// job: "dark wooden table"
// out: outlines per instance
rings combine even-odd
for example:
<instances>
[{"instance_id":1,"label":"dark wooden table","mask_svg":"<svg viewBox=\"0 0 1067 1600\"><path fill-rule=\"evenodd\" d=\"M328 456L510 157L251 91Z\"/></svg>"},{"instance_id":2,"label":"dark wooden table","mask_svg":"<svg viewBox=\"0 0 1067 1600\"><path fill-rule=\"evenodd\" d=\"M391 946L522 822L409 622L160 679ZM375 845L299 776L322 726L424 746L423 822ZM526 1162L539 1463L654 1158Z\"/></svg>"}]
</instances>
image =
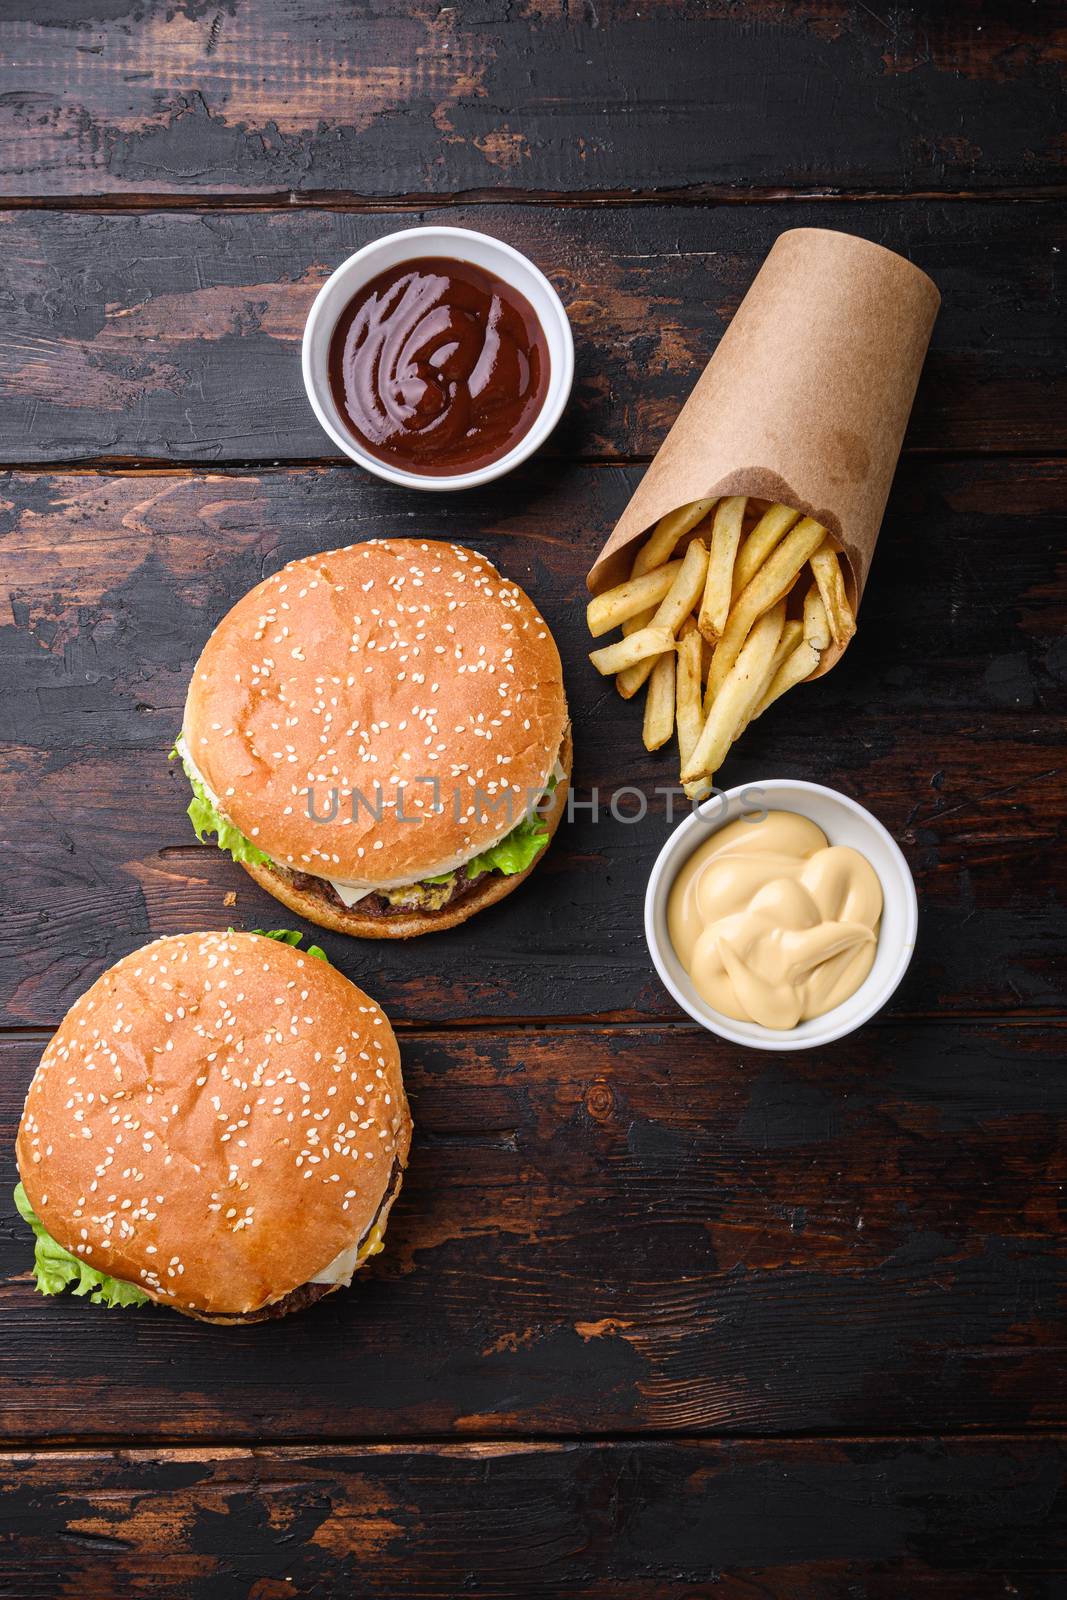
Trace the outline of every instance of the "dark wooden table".
<instances>
[{"instance_id":1,"label":"dark wooden table","mask_svg":"<svg viewBox=\"0 0 1067 1600\"><path fill-rule=\"evenodd\" d=\"M7 0L0 15L0 487L2 815L0 1166L7 1195L21 1098L50 1029L105 965L162 932L279 920L274 906L187 826L185 783L166 766L192 664L212 624L246 588L290 558L376 534L415 533L475 542L541 602L561 642L576 725L576 781L584 799L627 776L653 796L645 824L576 821L523 892L461 931L398 948L324 938L331 958L384 1002L398 1026L417 1126L412 1165L383 1256L349 1295L285 1323L232 1330L36 1297L14 1207L0 1206L0 1595L7 1597L498 1597L1049 1600L1067 1593L1064 1181L1063 797L1066 454L1063 5L587 0L534 3L286 0ZM776 235L797 223L851 229L913 257L945 297L855 642L839 669L763 717L729 761L726 782L795 774L834 784L872 807L905 847L922 897L920 950L891 1007L857 1037L792 1059L743 1053L688 1026L655 980L640 932L641 890L668 823L654 793L673 761L642 751L638 715L588 669L582 619L585 572ZM567 301L578 349L575 396L549 450L493 489L451 498L392 491L329 453L301 390L298 341L311 298L334 265L368 238L430 218L490 230L534 256Z\"/></svg>"}]
</instances>

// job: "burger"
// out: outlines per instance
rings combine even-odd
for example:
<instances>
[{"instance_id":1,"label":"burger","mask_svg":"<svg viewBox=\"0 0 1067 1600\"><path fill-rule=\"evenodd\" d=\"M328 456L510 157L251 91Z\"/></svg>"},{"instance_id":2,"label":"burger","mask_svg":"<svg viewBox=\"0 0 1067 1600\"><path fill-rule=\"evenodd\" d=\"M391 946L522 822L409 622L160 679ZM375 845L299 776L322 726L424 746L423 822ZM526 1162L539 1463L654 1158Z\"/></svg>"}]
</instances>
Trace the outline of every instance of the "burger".
<instances>
[{"instance_id":1,"label":"burger","mask_svg":"<svg viewBox=\"0 0 1067 1600\"><path fill-rule=\"evenodd\" d=\"M571 768L571 737L559 654L548 627L524 592L469 548L442 542L385 538L295 561L245 595L217 625L195 667L176 749L194 791L189 813L199 838L210 836L283 905L323 927L356 936L404 938L454 926L514 891L540 858L563 813Z\"/></svg>"},{"instance_id":2,"label":"burger","mask_svg":"<svg viewBox=\"0 0 1067 1600\"><path fill-rule=\"evenodd\" d=\"M45 1051L29 1089L17 1136L17 1208L34 1233L37 1289L50 1296L66 1289L108 1306L135 1306L153 1300L199 1320L223 1324L257 1322L303 1308L348 1284L359 1267L379 1251L408 1158L411 1124L394 1033L380 1008L327 962L320 949L297 950L300 935L277 929L274 933L195 933L159 939L110 968L71 1008Z\"/></svg>"}]
</instances>

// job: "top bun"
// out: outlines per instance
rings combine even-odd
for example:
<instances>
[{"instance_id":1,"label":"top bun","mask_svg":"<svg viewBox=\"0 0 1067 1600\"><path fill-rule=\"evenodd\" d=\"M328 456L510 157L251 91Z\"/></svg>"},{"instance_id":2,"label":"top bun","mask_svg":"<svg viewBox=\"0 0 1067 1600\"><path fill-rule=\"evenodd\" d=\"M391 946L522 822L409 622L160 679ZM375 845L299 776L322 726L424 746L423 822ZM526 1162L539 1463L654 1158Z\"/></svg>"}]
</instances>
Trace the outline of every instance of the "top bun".
<instances>
[{"instance_id":1,"label":"top bun","mask_svg":"<svg viewBox=\"0 0 1067 1600\"><path fill-rule=\"evenodd\" d=\"M377 1005L326 962L257 934L195 933L160 939L112 966L70 1009L45 1051L29 1090L17 1140L18 1166L30 1204L56 1242L104 1273L134 1284L156 1300L192 1315L246 1315L300 1287L364 1237L394 1194L409 1150L411 1125L393 1030Z\"/></svg>"},{"instance_id":2,"label":"top bun","mask_svg":"<svg viewBox=\"0 0 1067 1600\"><path fill-rule=\"evenodd\" d=\"M190 684L183 725L186 748L221 811L274 861L293 870L370 887L391 888L453 869L509 832L539 795L551 773L568 721L560 657L549 629L525 593L475 552L443 542L387 538L293 562L252 590L221 620L204 648Z\"/></svg>"}]
</instances>

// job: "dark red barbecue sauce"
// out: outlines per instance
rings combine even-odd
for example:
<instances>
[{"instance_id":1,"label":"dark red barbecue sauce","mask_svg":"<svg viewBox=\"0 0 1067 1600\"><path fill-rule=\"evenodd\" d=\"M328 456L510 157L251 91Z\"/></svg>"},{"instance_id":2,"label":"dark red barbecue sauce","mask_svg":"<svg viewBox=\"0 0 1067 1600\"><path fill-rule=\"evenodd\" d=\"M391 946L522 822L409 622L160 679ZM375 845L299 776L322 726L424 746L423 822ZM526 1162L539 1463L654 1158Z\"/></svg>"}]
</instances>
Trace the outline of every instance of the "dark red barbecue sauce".
<instances>
[{"instance_id":1,"label":"dark red barbecue sauce","mask_svg":"<svg viewBox=\"0 0 1067 1600\"><path fill-rule=\"evenodd\" d=\"M329 379L335 404L357 441L375 458L409 472L433 476L464 474L495 462L512 449L531 427L545 399L549 380L549 351L544 333L528 300L498 277L468 262L439 258L406 261L380 274L361 289L342 314L333 333L329 353Z\"/></svg>"}]
</instances>

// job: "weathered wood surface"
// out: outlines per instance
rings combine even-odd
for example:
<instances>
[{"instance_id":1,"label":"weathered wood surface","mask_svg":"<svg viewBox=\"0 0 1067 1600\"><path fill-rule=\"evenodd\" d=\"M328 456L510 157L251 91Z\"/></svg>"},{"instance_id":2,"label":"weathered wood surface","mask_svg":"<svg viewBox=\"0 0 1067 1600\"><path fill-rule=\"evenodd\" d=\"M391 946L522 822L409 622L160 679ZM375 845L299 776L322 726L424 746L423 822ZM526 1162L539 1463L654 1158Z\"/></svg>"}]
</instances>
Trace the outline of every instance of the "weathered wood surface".
<instances>
[{"instance_id":1,"label":"weathered wood surface","mask_svg":"<svg viewBox=\"0 0 1067 1600\"><path fill-rule=\"evenodd\" d=\"M0 447L7 462L59 461L103 456L207 462L318 458L337 454L306 403L298 351L307 309L325 277L347 254L396 227L441 221L496 233L529 254L550 275L568 305L576 340L576 381L571 405L548 450L555 456L638 457L654 453L774 240L783 227L830 226L865 235L916 260L935 277L944 299L907 443L911 449L1056 451L1067 447L1067 332L1054 315L1057 252L1067 252L1067 214L1062 207L974 204L900 206L881 201L865 204L684 208L549 209L523 206L365 215L324 211L126 215L0 213Z\"/></svg>"},{"instance_id":2,"label":"weathered wood surface","mask_svg":"<svg viewBox=\"0 0 1067 1600\"><path fill-rule=\"evenodd\" d=\"M1007 1436L986 1440L642 1443L173 1451L0 1457L0 1513L10 1533L0 1548L0 1589L23 1600L114 1600L285 1600L294 1595L358 1594L364 1600L452 1600L465 1592L514 1600L691 1600L711 1594L721 1600L896 1600L905 1595L950 1600L1052 1600L1063 1593L1066 1456L1062 1439Z\"/></svg>"},{"instance_id":3,"label":"weathered wood surface","mask_svg":"<svg viewBox=\"0 0 1067 1600\"><path fill-rule=\"evenodd\" d=\"M1062 1197L1064 1162L1063 814L1065 400L1057 273L1064 246L1064 12L1051 0L914 8L840 0L503 3L142 0L9 0L0 18L0 431L4 465L156 462L159 472L22 472L0 478L0 1009L0 1193L9 1193L21 1100L49 1030L104 966L159 932L291 920L215 850L191 842L182 777L164 766L193 662L211 626L241 592L287 559L374 534L413 532L473 542L532 591L560 638L575 718L579 798L630 782L652 799L645 824L576 819L523 892L459 932L397 950L324 937L332 958L384 1001L398 1025L417 1125L413 1164L382 1255L348 1294L277 1326L216 1330L153 1310L124 1315L32 1293L28 1235L8 1204L0 1233L0 1596L265 1600L306 1593L444 1600L469 1592L516 1600L900 1600L1061 1600L1066 1591ZM902 842L918 882L923 917L916 961L888 1012L850 1041L791 1059L743 1054L684 1024L652 973L639 921L648 866L665 834L673 757L643 752L638 717L587 666L583 575L779 230L798 224L840 227L878 239L930 269L945 296L857 639L835 674L768 713L722 773L728 784L791 773L826 781L868 803ZM330 267L372 236L435 217L508 237L549 271L570 309L579 360L573 401L547 452L496 489L458 499L402 495L347 469L271 470L332 459L302 395L297 351L307 306Z\"/></svg>"},{"instance_id":4,"label":"weathered wood surface","mask_svg":"<svg viewBox=\"0 0 1067 1600\"><path fill-rule=\"evenodd\" d=\"M8 195L264 193L342 191L371 195L508 188L559 191L841 186L909 191L1036 187L1062 178L1062 9L1050 0L1024 6L1001 0L916 12L900 7L882 11L848 0L808 0L800 5L673 0L648 6L617 0L581 5L441 7L431 0L341 8L315 0L174 5L156 0L133 9L104 0L7 0L0 29L0 181Z\"/></svg>"},{"instance_id":5,"label":"weathered wood surface","mask_svg":"<svg viewBox=\"0 0 1067 1600\"><path fill-rule=\"evenodd\" d=\"M401 1051L417 1129L410 1167L382 1255L342 1294L300 1316L245 1329L213 1328L156 1309L121 1313L35 1294L28 1273L31 1239L17 1218L4 1226L0 1250L0 1437L233 1441L695 1431L700 1433L907 1432L1067 1424L1067 1392L1049 1377L1061 1346L1067 1270L1057 1221L1067 1149L1062 1027L880 1023L831 1049L759 1059L690 1028L512 1030L405 1034ZM15 1122L42 1040L0 1039L0 1178L7 1193Z\"/></svg>"},{"instance_id":6,"label":"weathered wood surface","mask_svg":"<svg viewBox=\"0 0 1067 1600\"><path fill-rule=\"evenodd\" d=\"M459 538L485 551L539 600L561 644L576 730L576 781L582 799L599 790L600 821L578 812L523 891L457 931L399 946L325 939L342 969L363 978L399 1023L479 1017L677 1016L652 971L641 929L641 900L650 865L669 828L664 790L677 780L676 756L643 751L639 708L622 702L586 661L584 573L640 471L539 463L488 492L460 497L403 496L351 469L222 475L14 475L1 482L0 552L12 608L0 633L0 734L7 743L0 788L5 860L0 995L13 1023L50 1027L102 968L153 935L201 926L278 924L280 909L213 847L196 845L184 814L188 787L164 756L178 730L191 666L216 619L250 586L286 560L363 537L404 532ZM1063 463L1010 460L954 463L914 460L902 466L854 646L829 678L796 691L751 729L720 775L724 785L794 774L833 784L865 801L902 841L918 880L923 911L919 954L892 1007L898 1015L1051 1010L1063 1001L1057 960L1065 894L1062 836L1063 585L1058 575L1067 487ZM606 802L616 785L637 784L650 799L650 816L637 825L613 821Z\"/></svg>"}]
</instances>

